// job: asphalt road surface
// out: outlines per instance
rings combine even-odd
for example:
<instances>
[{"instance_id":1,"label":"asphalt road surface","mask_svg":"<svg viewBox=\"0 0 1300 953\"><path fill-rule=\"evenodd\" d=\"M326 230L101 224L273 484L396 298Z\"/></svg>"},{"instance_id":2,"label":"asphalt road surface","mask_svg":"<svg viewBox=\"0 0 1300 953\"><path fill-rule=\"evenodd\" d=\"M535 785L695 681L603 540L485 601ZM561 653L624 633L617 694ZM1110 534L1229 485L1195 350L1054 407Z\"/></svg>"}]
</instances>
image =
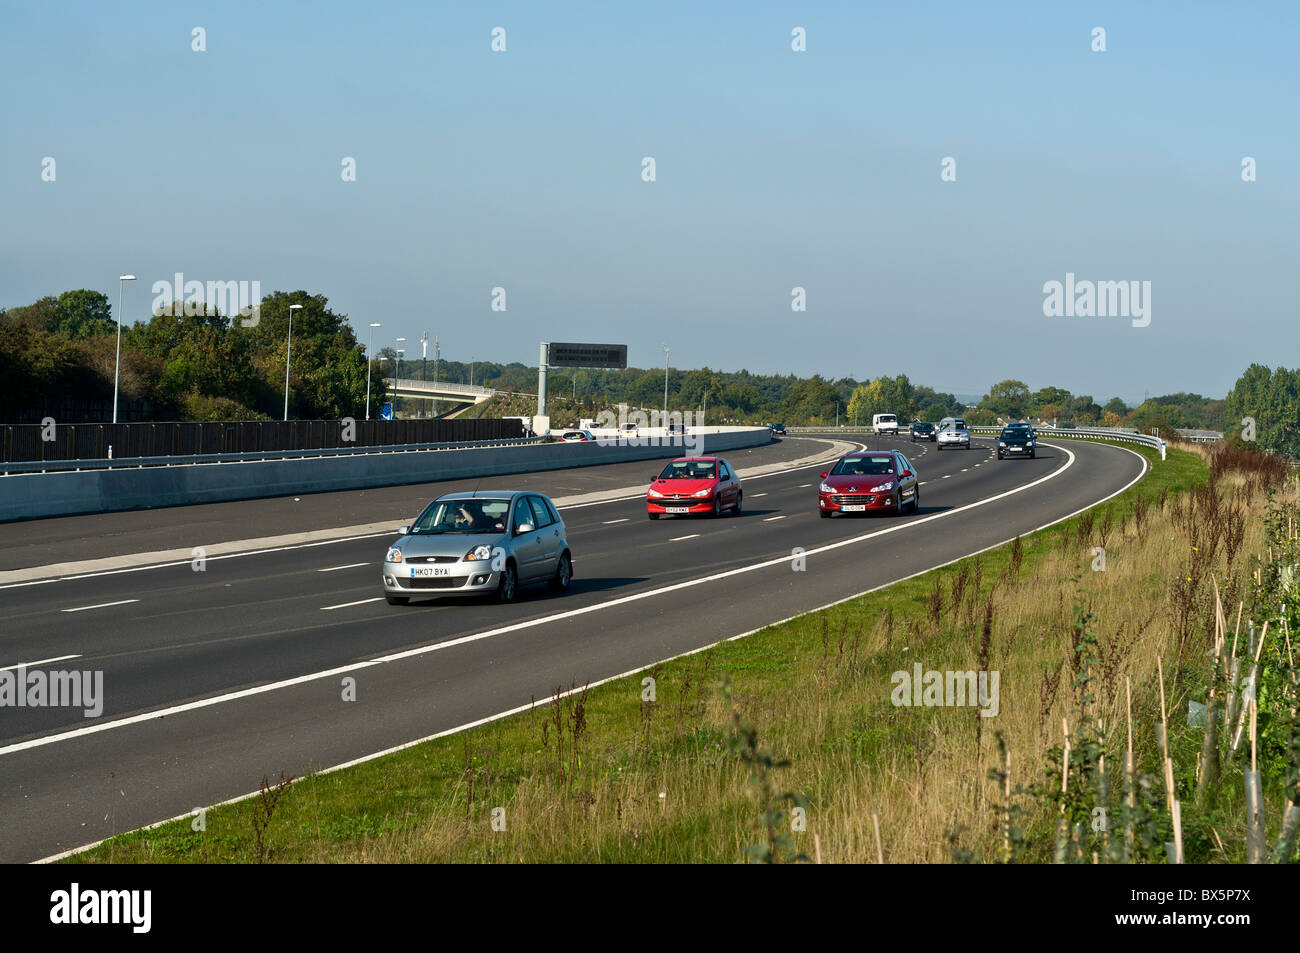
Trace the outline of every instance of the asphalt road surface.
<instances>
[{"instance_id":1,"label":"asphalt road surface","mask_svg":"<svg viewBox=\"0 0 1300 953\"><path fill-rule=\"evenodd\" d=\"M617 498L561 508L574 558L574 584L566 595L528 588L515 605L446 600L387 606L378 579L384 551L395 533L381 532L208 559L201 573L188 562L0 586L0 669L40 662L32 668L103 671L103 715L88 719L80 708L0 707L0 862L30 861L253 791L261 779L323 769L548 698L555 689L612 677L938 566L1068 516L1126 487L1146 472L1143 458L1119 448L1066 439L1041 443L1037 459L996 461L991 437L976 437L966 452L889 438L835 436L840 441L898 447L914 461L922 481L918 515L818 518L815 487L834 454L830 437L793 436L767 447L726 454L742 474L764 466L776 471L745 479L743 516L647 520L641 492L659 462L623 464L484 480L481 487L537 489L561 501L601 490ZM433 495L473 487L462 482L56 519L0 526L0 571L371 523L406 523ZM356 680L356 702L342 701L344 677ZM807 571L791 571L794 550L804 550Z\"/></svg>"}]
</instances>

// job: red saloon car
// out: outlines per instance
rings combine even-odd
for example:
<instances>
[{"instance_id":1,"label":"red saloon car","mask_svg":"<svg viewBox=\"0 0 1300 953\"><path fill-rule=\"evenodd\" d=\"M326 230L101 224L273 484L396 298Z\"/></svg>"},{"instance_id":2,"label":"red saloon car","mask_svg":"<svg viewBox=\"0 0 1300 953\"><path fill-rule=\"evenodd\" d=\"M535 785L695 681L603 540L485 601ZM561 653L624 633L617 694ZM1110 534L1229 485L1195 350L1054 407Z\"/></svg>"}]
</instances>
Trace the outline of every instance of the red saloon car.
<instances>
[{"instance_id":1,"label":"red saloon car","mask_svg":"<svg viewBox=\"0 0 1300 953\"><path fill-rule=\"evenodd\" d=\"M679 457L668 463L660 474L655 476L647 492L647 510L649 519L657 519L662 515L708 514L717 517L724 509L730 509L734 515L740 515L742 503L742 489L740 480L728 462L723 457Z\"/></svg>"},{"instance_id":2,"label":"red saloon car","mask_svg":"<svg viewBox=\"0 0 1300 953\"><path fill-rule=\"evenodd\" d=\"M914 513L919 509L918 479L912 463L898 450L882 451L860 451L844 455L828 473L822 473L818 496L820 517L829 518L835 512L848 513L887 510L900 514L906 511Z\"/></svg>"}]
</instances>

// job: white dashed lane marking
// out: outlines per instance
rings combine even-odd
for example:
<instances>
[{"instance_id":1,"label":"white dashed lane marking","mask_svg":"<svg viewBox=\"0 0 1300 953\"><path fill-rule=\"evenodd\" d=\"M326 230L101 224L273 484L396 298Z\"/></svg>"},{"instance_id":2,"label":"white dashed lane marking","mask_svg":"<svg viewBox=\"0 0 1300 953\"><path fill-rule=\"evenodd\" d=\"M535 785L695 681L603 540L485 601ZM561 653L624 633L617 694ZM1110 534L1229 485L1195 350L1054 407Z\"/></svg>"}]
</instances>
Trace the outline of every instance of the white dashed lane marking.
<instances>
[{"instance_id":1,"label":"white dashed lane marking","mask_svg":"<svg viewBox=\"0 0 1300 953\"><path fill-rule=\"evenodd\" d=\"M317 572L329 572L362 567L369 565L369 563L361 562L363 563L358 563L326 568L318 569Z\"/></svg>"},{"instance_id":2,"label":"white dashed lane marking","mask_svg":"<svg viewBox=\"0 0 1300 953\"><path fill-rule=\"evenodd\" d=\"M368 599L325 607L321 607L321 611L325 611L339 609L354 606L366 604L373 602L382 601L383 597L376 597Z\"/></svg>"},{"instance_id":3,"label":"white dashed lane marking","mask_svg":"<svg viewBox=\"0 0 1300 953\"><path fill-rule=\"evenodd\" d=\"M772 517L766 518L765 517L764 521L771 521L778 520L786 518L785 515L780 515Z\"/></svg>"},{"instance_id":4,"label":"white dashed lane marking","mask_svg":"<svg viewBox=\"0 0 1300 953\"><path fill-rule=\"evenodd\" d=\"M603 522L603 525L610 525L623 522L628 521L629 518L623 518L619 519L616 519Z\"/></svg>"},{"instance_id":5,"label":"white dashed lane marking","mask_svg":"<svg viewBox=\"0 0 1300 953\"><path fill-rule=\"evenodd\" d=\"M60 610L63 612L76 612L121 605L139 602L139 599L128 599L114 602L74 608L67 608Z\"/></svg>"},{"instance_id":6,"label":"white dashed lane marking","mask_svg":"<svg viewBox=\"0 0 1300 953\"><path fill-rule=\"evenodd\" d=\"M21 663L0 667L0 671L4 671L27 668L32 668L36 666L83 657L78 654L73 654L25 663Z\"/></svg>"},{"instance_id":7,"label":"white dashed lane marking","mask_svg":"<svg viewBox=\"0 0 1300 953\"><path fill-rule=\"evenodd\" d=\"M672 538L668 541L678 541L687 540L692 538L696 538L701 534L690 534L690 535L674 538Z\"/></svg>"}]
</instances>

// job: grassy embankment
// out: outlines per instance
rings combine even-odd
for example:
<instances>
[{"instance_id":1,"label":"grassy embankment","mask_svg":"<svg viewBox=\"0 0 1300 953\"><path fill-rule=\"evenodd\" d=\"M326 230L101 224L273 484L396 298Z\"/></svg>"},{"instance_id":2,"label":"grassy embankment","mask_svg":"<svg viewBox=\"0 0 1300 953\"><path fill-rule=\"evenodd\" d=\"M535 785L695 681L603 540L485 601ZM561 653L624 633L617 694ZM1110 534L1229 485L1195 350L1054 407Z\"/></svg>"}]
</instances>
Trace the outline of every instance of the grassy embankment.
<instances>
[{"instance_id":1,"label":"grassy embankment","mask_svg":"<svg viewBox=\"0 0 1300 953\"><path fill-rule=\"evenodd\" d=\"M1080 516L996 550L629 678L539 703L534 711L332 774L310 776L277 793L209 811L201 833L188 820L120 837L74 859L91 862L385 862L390 861L729 862L799 853L829 862L988 860L1115 859L1162 860L1172 831L1157 733L1162 714L1156 658L1162 658L1174 794L1180 802L1182 848L1191 862L1241 861L1246 837L1240 768L1251 760L1247 740L1231 762L1220 753L1222 785L1195 792L1204 728L1187 726L1188 700L1205 701L1215 617L1211 577L1223 591L1229 649L1239 599L1247 621L1276 614L1284 540L1267 538L1265 485L1290 479L1251 456L1220 459L1212 484L1205 451L1173 449L1136 488ZM1265 644L1259 756L1271 850L1285 783L1294 784L1294 721L1276 620ZM1000 678L999 714L985 719L972 707L894 707L890 675L916 663L928 670L998 670ZM1126 678L1131 683L1135 808L1125 810ZM1072 734L1066 792L1061 796L1062 719ZM803 806L805 830L793 832L789 811ZM1002 742L1010 758L1009 784L989 772L1005 764ZM1108 806L1108 831L1095 830L1099 802ZM646 676L655 678L657 702L642 701ZM1292 482L1283 492L1293 515L1300 495ZM504 809L504 830L493 830L496 808ZM1098 766L1110 789L1098 800ZM1245 621L1235 655L1247 654Z\"/></svg>"}]
</instances>

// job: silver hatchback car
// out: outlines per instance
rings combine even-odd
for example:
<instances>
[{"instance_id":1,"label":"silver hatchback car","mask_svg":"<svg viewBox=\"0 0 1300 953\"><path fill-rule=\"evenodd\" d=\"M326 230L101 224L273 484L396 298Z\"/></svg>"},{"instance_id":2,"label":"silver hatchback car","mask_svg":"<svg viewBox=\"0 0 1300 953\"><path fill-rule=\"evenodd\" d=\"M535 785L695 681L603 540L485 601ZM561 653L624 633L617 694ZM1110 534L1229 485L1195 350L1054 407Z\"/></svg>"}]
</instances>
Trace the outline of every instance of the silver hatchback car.
<instances>
[{"instance_id":1,"label":"silver hatchback car","mask_svg":"<svg viewBox=\"0 0 1300 953\"><path fill-rule=\"evenodd\" d=\"M514 602L520 586L545 582L555 591L568 590L572 577L572 559L565 526L551 500L541 493L518 491L485 491L443 495L431 502L412 524L399 528L400 538L390 545L384 561L382 577L384 592L389 605L405 605L413 598L493 595L499 602Z\"/></svg>"}]
</instances>

